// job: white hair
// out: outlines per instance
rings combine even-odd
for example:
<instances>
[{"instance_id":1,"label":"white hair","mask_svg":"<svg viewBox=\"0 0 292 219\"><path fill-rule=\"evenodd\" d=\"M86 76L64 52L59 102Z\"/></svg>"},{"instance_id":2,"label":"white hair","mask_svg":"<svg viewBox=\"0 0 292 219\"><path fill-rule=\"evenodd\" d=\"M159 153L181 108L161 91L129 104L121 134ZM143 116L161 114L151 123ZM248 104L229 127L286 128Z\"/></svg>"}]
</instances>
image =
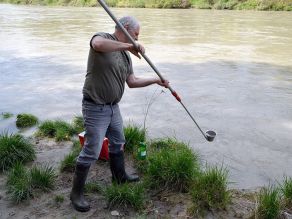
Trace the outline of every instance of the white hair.
<instances>
[{"instance_id":1,"label":"white hair","mask_svg":"<svg viewBox=\"0 0 292 219\"><path fill-rule=\"evenodd\" d=\"M135 18L131 16L125 16L121 18L120 17L119 21L122 25L124 28L127 24L130 30L131 28L132 30L135 29L139 27L139 23L136 18ZM117 24L115 27L116 29L120 29Z\"/></svg>"}]
</instances>

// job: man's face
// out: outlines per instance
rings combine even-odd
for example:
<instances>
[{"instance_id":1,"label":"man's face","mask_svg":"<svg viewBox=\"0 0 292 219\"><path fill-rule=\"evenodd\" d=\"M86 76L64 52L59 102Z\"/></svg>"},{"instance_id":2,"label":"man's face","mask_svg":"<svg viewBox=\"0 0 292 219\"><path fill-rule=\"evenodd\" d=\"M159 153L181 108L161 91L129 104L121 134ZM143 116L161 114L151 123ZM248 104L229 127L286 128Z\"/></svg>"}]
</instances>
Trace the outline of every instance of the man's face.
<instances>
[{"instance_id":1,"label":"man's face","mask_svg":"<svg viewBox=\"0 0 292 219\"><path fill-rule=\"evenodd\" d=\"M128 32L134 40L138 41L139 31L140 33L140 27L139 26L136 28L126 28Z\"/></svg>"}]
</instances>

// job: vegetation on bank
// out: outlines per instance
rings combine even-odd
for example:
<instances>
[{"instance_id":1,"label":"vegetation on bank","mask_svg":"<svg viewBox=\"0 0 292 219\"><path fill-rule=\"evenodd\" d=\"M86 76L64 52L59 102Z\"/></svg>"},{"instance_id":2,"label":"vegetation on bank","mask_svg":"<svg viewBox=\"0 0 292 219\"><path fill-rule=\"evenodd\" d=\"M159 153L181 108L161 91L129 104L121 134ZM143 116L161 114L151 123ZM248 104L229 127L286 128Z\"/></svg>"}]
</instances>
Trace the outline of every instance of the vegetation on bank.
<instances>
[{"instance_id":1,"label":"vegetation on bank","mask_svg":"<svg viewBox=\"0 0 292 219\"><path fill-rule=\"evenodd\" d=\"M199 155L190 148L189 145L172 138L166 138L155 140L150 140L146 138L147 134L145 129L132 124L123 128L125 129L127 146L131 149L126 151L128 157L132 157L136 168L139 169L141 182L132 184L125 184L121 185L111 184L101 185L99 181L87 183L85 187L85 193L97 193L103 196L107 201L110 209L118 207L125 208L129 207L139 212L146 208L154 196L163 192L188 195L192 203L187 213L193 216L201 217L208 211L218 211L225 210L231 202L231 192L228 188L228 170L222 167L212 166L203 167L199 159ZM49 166L33 166L29 168L23 165L28 161L32 161L35 157L33 146L27 139L18 134L11 135L5 134L0 134L0 169L7 170L7 182L6 184L7 194L14 202L18 203L36 196L41 192L47 192L53 190L58 176L53 168ZM281 216L285 212L291 212L292 208L292 178L285 177L281 184L262 188L256 195L256 207L254 211L255 218L276 218ZM79 132L84 129L82 117L75 117L72 125L59 120L53 121L46 121L41 124L41 131L44 136L56 137L57 131L59 124L62 130L72 130L70 138L61 140L70 140L74 142L70 153L61 163L61 175L65 171L73 172L76 160L81 148L80 141L74 140ZM147 142L147 157L139 160L138 151L140 141ZM54 203L61 204L64 200L64 196L54 196ZM19 155L31 155L29 156L19 157Z\"/></svg>"},{"instance_id":2,"label":"vegetation on bank","mask_svg":"<svg viewBox=\"0 0 292 219\"><path fill-rule=\"evenodd\" d=\"M24 128L31 127L37 124L38 122L38 118L35 116L31 114L28 114L24 113L22 114L18 114L17 117L16 122L16 126L19 128Z\"/></svg>"},{"instance_id":3,"label":"vegetation on bank","mask_svg":"<svg viewBox=\"0 0 292 219\"><path fill-rule=\"evenodd\" d=\"M0 135L0 172L6 170L10 169L12 166L19 162L22 163L26 163L34 160L36 156L35 154L35 150L31 142L30 141L19 134L13 134L3 133L1 134Z\"/></svg>"},{"instance_id":4,"label":"vegetation on bank","mask_svg":"<svg viewBox=\"0 0 292 219\"><path fill-rule=\"evenodd\" d=\"M122 7L145 8L187 8L210 9L216 9L223 10L221 9L234 10L263 10L286 11L292 11L292 0L106 0L107 4L112 7ZM83 6L94 7L98 5L97 0L0 0L0 2L12 3L13 4L23 4L46 5L51 5L74 6Z\"/></svg>"}]
</instances>

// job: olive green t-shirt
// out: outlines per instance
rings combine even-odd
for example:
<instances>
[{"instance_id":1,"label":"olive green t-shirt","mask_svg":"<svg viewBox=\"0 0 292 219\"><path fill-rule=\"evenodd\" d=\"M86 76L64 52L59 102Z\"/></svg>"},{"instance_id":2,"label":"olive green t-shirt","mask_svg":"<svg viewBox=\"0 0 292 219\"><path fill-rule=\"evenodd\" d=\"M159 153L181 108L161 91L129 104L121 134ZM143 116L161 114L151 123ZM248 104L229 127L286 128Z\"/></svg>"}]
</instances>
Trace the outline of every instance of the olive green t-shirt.
<instances>
[{"instance_id":1,"label":"olive green t-shirt","mask_svg":"<svg viewBox=\"0 0 292 219\"><path fill-rule=\"evenodd\" d=\"M105 33L100 32L95 34L92 38L90 42L90 49L88 59L87 68L87 72L85 81L83 89L83 95L91 98L95 103L99 104L114 103L118 103L121 99L124 92L125 84L126 80L129 75L133 73L132 63L130 55L127 51L106 52L98 52L93 49L91 43L92 39L96 36L100 36L108 39L117 41L117 38L113 34Z\"/></svg>"}]
</instances>

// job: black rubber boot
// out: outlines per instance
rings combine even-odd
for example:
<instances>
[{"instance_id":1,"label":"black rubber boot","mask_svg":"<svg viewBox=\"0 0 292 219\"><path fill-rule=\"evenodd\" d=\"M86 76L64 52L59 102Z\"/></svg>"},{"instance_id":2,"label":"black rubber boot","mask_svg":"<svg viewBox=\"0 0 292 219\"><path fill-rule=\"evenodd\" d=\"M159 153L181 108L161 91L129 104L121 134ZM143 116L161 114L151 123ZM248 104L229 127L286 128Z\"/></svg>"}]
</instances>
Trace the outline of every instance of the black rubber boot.
<instances>
[{"instance_id":1,"label":"black rubber boot","mask_svg":"<svg viewBox=\"0 0 292 219\"><path fill-rule=\"evenodd\" d=\"M85 200L84 195L84 189L85 183L88 173L90 166L86 166L82 164L78 163L76 163L75 172L73 180L73 185L72 190L70 195L70 199L72 202L74 208L78 211L82 212L86 212L90 210L90 206L88 202Z\"/></svg>"},{"instance_id":2,"label":"black rubber boot","mask_svg":"<svg viewBox=\"0 0 292 219\"><path fill-rule=\"evenodd\" d=\"M109 153L110 159L110 167L112 174L112 178L113 182L120 184L127 182L135 182L139 181L139 177L136 175L128 175L125 171L124 156L124 152L122 151L119 152L115 154L111 153Z\"/></svg>"}]
</instances>

